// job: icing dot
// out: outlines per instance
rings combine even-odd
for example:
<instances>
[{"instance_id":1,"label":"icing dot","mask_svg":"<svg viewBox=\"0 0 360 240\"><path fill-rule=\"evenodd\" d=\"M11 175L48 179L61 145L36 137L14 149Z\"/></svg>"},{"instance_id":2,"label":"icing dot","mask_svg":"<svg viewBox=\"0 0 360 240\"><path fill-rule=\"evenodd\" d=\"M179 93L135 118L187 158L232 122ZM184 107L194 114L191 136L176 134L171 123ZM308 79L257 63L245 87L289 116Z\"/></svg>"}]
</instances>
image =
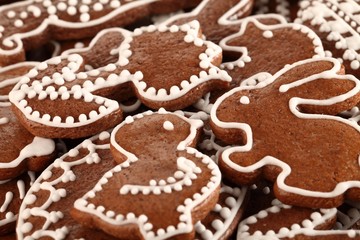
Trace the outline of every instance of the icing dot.
<instances>
[{"instance_id":1,"label":"icing dot","mask_svg":"<svg viewBox=\"0 0 360 240\"><path fill-rule=\"evenodd\" d=\"M170 131L174 130L174 125L169 121L165 121L163 124L163 128L168 131Z\"/></svg>"},{"instance_id":2,"label":"icing dot","mask_svg":"<svg viewBox=\"0 0 360 240\"><path fill-rule=\"evenodd\" d=\"M246 96L242 96L240 99L240 103L246 105L250 103L250 101L248 97Z\"/></svg>"},{"instance_id":3,"label":"icing dot","mask_svg":"<svg viewBox=\"0 0 360 240\"><path fill-rule=\"evenodd\" d=\"M17 14L13 11L8 11L7 13L7 17L10 18L14 18L16 15Z\"/></svg>"},{"instance_id":4,"label":"icing dot","mask_svg":"<svg viewBox=\"0 0 360 240\"><path fill-rule=\"evenodd\" d=\"M14 24L15 27L22 27L24 24L22 20L19 19L15 21Z\"/></svg>"},{"instance_id":5,"label":"icing dot","mask_svg":"<svg viewBox=\"0 0 360 240\"><path fill-rule=\"evenodd\" d=\"M84 14L81 14L80 19L81 22L88 22L90 19L90 15L86 13L82 13Z\"/></svg>"},{"instance_id":6,"label":"icing dot","mask_svg":"<svg viewBox=\"0 0 360 240\"><path fill-rule=\"evenodd\" d=\"M263 32L263 37L268 38L272 38L273 36L273 32L268 30L267 30Z\"/></svg>"}]
</instances>

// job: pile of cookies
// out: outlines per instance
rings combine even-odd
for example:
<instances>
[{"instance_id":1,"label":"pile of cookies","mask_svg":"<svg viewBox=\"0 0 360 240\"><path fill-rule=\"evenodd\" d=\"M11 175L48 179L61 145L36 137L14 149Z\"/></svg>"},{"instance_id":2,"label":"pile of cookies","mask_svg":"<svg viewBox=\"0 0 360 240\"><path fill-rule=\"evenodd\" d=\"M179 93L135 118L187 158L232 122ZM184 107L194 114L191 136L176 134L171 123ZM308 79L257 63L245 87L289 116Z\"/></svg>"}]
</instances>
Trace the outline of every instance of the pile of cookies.
<instances>
[{"instance_id":1,"label":"pile of cookies","mask_svg":"<svg viewBox=\"0 0 360 240\"><path fill-rule=\"evenodd\" d=\"M15 2L0 1L0 239L215 239L360 239L360 79L360 5L354 0L255 0L24 0Z\"/></svg>"}]
</instances>

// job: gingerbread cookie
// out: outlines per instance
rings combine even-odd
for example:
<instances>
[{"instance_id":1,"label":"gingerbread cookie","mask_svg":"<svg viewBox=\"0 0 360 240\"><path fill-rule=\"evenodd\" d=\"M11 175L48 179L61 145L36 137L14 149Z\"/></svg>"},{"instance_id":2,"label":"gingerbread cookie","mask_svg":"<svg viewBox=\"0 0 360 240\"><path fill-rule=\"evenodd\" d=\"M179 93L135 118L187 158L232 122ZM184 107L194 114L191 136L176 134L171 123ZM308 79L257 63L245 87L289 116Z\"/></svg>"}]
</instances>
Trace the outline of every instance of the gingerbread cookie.
<instances>
[{"instance_id":1,"label":"gingerbread cookie","mask_svg":"<svg viewBox=\"0 0 360 240\"><path fill-rule=\"evenodd\" d=\"M8 93L19 80L19 77L37 64L33 62L29 62L27 63L22 63L0 69L0 147L0 154L1 158L0 163L0 180L8 180L16 177L28 170L35 171L41 171L55 156L55 145L54 140L35 137L30 133L21 125L12 111L11 105L8 101Z\"/></svg>"},{"instance_id":2,"label":"gingerbread cookie","mask_svg":"<svg viewBox=\"0 0 360 240\"><path fill-rule=\"evenodd\" d=\"M81 1L67 0L69 1L57 0L53 1L47 0L27 0L0 7L0 66L8 65L25 60L24 51L39 47L50 40L62 40L81 39L94 36L99 31L106 28L118 26L126 26L152 14L169 13L195 4L199 1L187 0L183 1L167 0L139 0L133 1L121 0Z\"/></svg>"},{"instance_id":3,"label":"gingerbread cookie","mask_svg":"<svg viewBox=\"0 0 360 240\"><path fill-rule=\"evenodd\" d=\"M17 219L17 215L22 201L26 193L30 186L35 180L35 173L31 172L27 172L16 178L9 180L0 181L0 235L2 240L4 235L5 235L15 231L15 224Z\"/></svg>"},{"instance_id":4,"label":"gingerbread cookie","mask_svg":"<svg viewBox=\"0 0 360 240\"><path fill-rule=\"evenodd\" d=\"M254 2L253 0L203 0L194 10L188 13L178 14L174 16L162 23L163 24L169 26L175 24L177 25L186 23L194 20L198 20L201 25L203 33L208 40L218 43L221 39L234 33L238 32L240 24L240 19L249 15L251 12Z\"/></svg>"},{"instance_id":5,"label":"gingerbread cookie","mask_svg":"<svg viewBox=\"0 0 360 240\"><path fill-rule=\"evenodd\" d=\"M300 9L298 12L298 17L295 21L306 25L313 29L319 36L323 42L327 55L339 59L344 64L347 73L360 77L360 57L359 53L360 45L360 21L359 17L360 11L360 6L358 2L353 0L332 1L330 0L307 0L300 2Z\"/></svg>"},{"instance_id":6,"label":"gingerbread cookie","mask_svg":"<svg viewBox=\"0 0 360 240\"><path fill-rule=\"evenodd\" d=\"M197 132L202 124L200 120L192 120L160 110L157 114L144 113L127 119L113 130L110 143L113 156L119 165L109 171L96 183L95 187L75 202L72 216L85 226L98 228L118 238L131 239L163 239L170 238L193 239L195 232L193 223L203 219L215 205L220 190L221 175L216 164L208 157L195 150ZM138 135L147 132L147 137L139 138Z\"/></svg>"},{"instance_id":7,"label":"gingerbread cookie","mask_svg":"<svg viewBox=\"0 0 360 240\"><path fill-rule=\"evenodd\" d=\"M231 79L227 73L215 66L220 65L222 49L210 41L202 41L198 21L180 26L150 26L137 29L132 32L122 29L110 29L102 31L91 43L89 47L82 50L67 51L60 57L54 58L42 63L32 70L15 88L10 95L10 99L15 108L15 112L24 126L31 132L38 136L56 138L76 138L91 135L114 126L122 120L121 113L118 103L111 99L122 100L135 95L147 106L156 109L163 107L170 110L181 109L194 103L204 94L214 89L227 88ZM182 70L178 71L180 65Z\"/></svg>"},{"instance_id":8,"label":"gingerbread cookie","mask_svg":"<svg viewBox=\"0 0 360 240\"><path fill-rule=\"evenodd\" d=\"M304 25L292 23L287 23L284 18L280 24L264 24L265 20L271 21L271 19L280 21L282 17L278 15L268 14L270 15L253 16L243 19L238 32L221 40L220 45L224 52L224 58L234 58L234 56L240 56L234 61L226 61L221 65L233 77L232 86L237 87L244 80L256 74L263 72L273 74L282 69L285 65L306 59L325 55L321 41L317 35L310 29Z\"/></svg>"},{"instance_id":9,"label":"gingerbread cookie","mask_svg":"<svg viewBox=\"0 0 360 240\"><path fill-rule=\"evenodd\" d=\"M336 208L315 210L308 208L293 207L288 205L284 205L276 199L273 199L271 207L262 210L256 214L241 221L238 227L237 239L305 239L298 236L305 235L309 237L313 235L315 236L317 231L324 229L326 230L331 229L335 222L337 212Z\"/></svg>"},{"instance_id":10,"label":"gingerbread cookie","mask_svg":"<svg viewBox=\"0 0 360 240\"><path fill-rule=\"evenodd\" d=\"M229 239L229 238L237 227L238 224L243 214L244 209L246 208L247 196L247 188L243 187L244 188L231 187L223 184L221 188L220 196L218 202L212 210L205 219L200 222L196 223L195 228L196 234L194 239L203 240L216 240Z\"/></svg>"},{"instance_id":11,"label":"gingerbread cookie","mask_svg":"<svg viewBox=\"0 0 360 240\"><path fill-rule=\"evenodd\" d=\"M90 196L92 191L96 196L87 200L95 200L102 194L106 194L108 190L106 185L114 183L115 178L132 171L128 181L124 180L111 198L120 202L124 201L123 209L134 207L133 211L112 216L112 211L99 211L99 214L110 212L104 219L116 217L119 226L125 222L132 222L127 229L135 229L130 237L141 236L144 232L135 227L137 221L149 236L153 233L160 236L175 236L181 231L188 235L194 233L192 218L196 222L203 219L210 210L215 206L220 188L220 173L217 167L210 159L190 146L195 146L199 128L202 124L200 120L190 120L182 116L160 110L159 113L146 112L127 119L112 132L111 139L109 133L105 132L84 142L53 163L37 180L27 194L21 207L17 228L17 239L37 239L48 236L57 239L77 239L82 238L115 239L103 232L83 226L87 221L76 222L70 215L71 206L76 206L72 213L76 219L92 216L78 210L79 207L90 210L92 205L83 206L82 196ZM118 159L125 156L116 149L117 138L122 130L128 136L122 149L123 154L127 149L133 153L127 153L130 159ZM137 174L136 166L147 164L146 173L142 170ZM159 225L162 220L164 224L173 224L168 228L164 227L161 232ZM138 186L144 182L149 183L149 179L153 180L150 186ZM175 157L176 163L170 164L170 155ZM149 133L145 135L134 135L140 131ZM105 200L100 204L110 210ZM153 200L160 204L152 204L144 206ZM129 182L137 177L138 182ZM133 201L125 201L130 197ZM138 145L133 142L145 143ZM141 146L137 151L135 146ZM203 202L206 196L210 197ZM103 207L93 209L101 210ZM171 208L171 212L165 210ZM182 214L175 209L184 212ZM198 207L193 211L194 206Z\"/></svg>"},{"instance_id":12,"label":"gingerbread cookie","mask_svg":"<svg viewBox=\"0 0 360 240\"><path fill-rule=\"evenodd\" d=\"M253 87L238 87L225 94L217 100L211 112L211 126L216 136L225 142L239 145L227 149L223 152L219 160L219 165L225 177L239 184L249 184L260 178L264 178L274 182L275 195L282 202L291 205L319 208L328 208L340 205L345 198L359 200L360 177L358 159L360 147L357 146L360 128L353 122L340 117L332 116L352 107L360 101L360 82L353 75L339 75L345 71L336 59L328 58L318 58L301 61L287 66L265 81Z\"/></svg>"}]
</instances>

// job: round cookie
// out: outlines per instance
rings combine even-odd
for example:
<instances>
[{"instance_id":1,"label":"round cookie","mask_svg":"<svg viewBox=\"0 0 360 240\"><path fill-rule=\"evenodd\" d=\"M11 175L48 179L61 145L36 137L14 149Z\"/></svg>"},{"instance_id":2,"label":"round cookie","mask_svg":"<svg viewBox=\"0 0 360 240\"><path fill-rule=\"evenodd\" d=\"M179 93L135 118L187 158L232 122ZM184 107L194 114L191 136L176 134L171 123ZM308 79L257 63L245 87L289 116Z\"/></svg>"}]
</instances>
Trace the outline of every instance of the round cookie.
<instances>
[{"instance_id":1,"label":"round cookie","mask_svg":"<svg viewBox=\"0 0 360 240\"><path fill-rule=\"evenodd\" d=\"M317 58L301 61L287 66L266 80L253 87L242 86L234 89L225 94L217 100L211 112L211 126L216 136L225 142L237 145L223 151L219 160L219 165L224 175L228 180L241 184L250 184L260 178L264 178L274 182L275 197L285 204L317 208L328 208L341 205L344 199L359 200L360 177L359 172L358 158L360 149L357 145L360 130L358 125L353 122L334 115L352 107L360 101L360 81L351 75L341 75L344 71L337 59L327 58Z\"/></svg>"},{"instance_id":2,"label":"round cookie","mask_svg":"<svg viewBox=\"0 0 360 240\"><path fill-rule=\"evenodd\" d=\"M91 135L114 126L120 122L122 118L118 103L112 99L120 100L135 95L148 107L156 109L163 107L169 110L181 109L190 105L198 100L204 94L214 89L222 89L227 88L231 79L226 72L217 67L221 62L222 51L220 47L211 42L202 40L199 23L195 21L181 26L150 26L136 29L132 32L118 28L105 30L99 33L87 48L65 51L62 56L54 58L40 64L29 72L20 82L10 94L10 99L13 104L16 114L21 122L29 131L38 136L56 138L77 138ZM177 71L180 65L182 70Z\"/></svg>"}]
</instances>

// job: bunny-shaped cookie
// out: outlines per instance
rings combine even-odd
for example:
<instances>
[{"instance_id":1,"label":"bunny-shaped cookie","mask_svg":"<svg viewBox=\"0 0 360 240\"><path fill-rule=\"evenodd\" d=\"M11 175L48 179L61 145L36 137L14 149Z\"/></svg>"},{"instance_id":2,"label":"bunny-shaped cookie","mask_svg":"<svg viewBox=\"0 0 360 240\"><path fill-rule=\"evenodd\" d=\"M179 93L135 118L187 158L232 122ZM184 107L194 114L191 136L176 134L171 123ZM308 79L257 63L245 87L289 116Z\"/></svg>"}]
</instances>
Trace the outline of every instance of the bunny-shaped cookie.
<instances>
[{"instance_id":1,"label":"bunny-shaped cookie","mask_svg":"<svg viewBox=\"0 0 360 240\"><path fill-rule=\"evenodd\" d=\"M332 116L350 108L360 101L360 81L350 75L339 75L345 71L337 60L329 58L319 58L301 61L287 66L272 77L254 87L238 87L225 94L217 100L211 112L211 125L216 136L222 140L239 146L226 149L222 154L219 160L219 164L225 177L239 184L249 184L260 178L264 178L275 182L274 188L276 197L286 204L310 207L322 207L327 208L340 205L346 199L360 199L360 169L359 165L360 143L360 127L355 123L338 117Z\"/></svg>"},{"instance_id":2,"label":"bunny-shaped cookie","mask_svg":"<svg viewBox=\"0 0 360 240\"><path fill-rule=\"evenodd\" d=\"M76 49L66 52L60 57L54 58L42 63L36 68L31 70L27 76L17 85L10 95L10 99L14 106L15 112L24 126L35 135L54 138L76 138L91 135L114 126L122 120L121 111L117 102L111 99L122 100L132 95L136 95L145 105L157 109L161 107L171 110L181 109L197 101L201 96L215 88L227 88L231 79L225 71L219 69L216 65L220 65L222 51L220 47L211 42L202 40L199 23L195 21L181 26L161 27L150 26L136 29L132 32L118 28L105 30L98 34L88 47L81 50Z\"/></svg>"},{"instance_id":3,"label":"bunny-shaped cookie","mask_svg":"<svg viewBox=\"0 0 360 240\"><path fill-rule=\"evenodd\" d=\"M202 27L202 31L208 40L218 43L221 39L234 33L238 32L239 28L241 22L240 19L249 15L250 14L255 1L251 0L224 0L220 1L216 0L203 0L195 9L190 12L175 15L160 24L168 25L169 26L175 24L177 25L186 23L194 20L198 20Z\"/></svg>"},{"instance_id":4,"label":"bunny-shaped cookie","mask_svg":"<svg viewBox=\"0 0 360 240\"><path fill-rule=\"evenodd\" d=\"M208 157L199 152L194 147L197 140L197 132L202 125L202 121L183 117L160 109L158 113L146 112L142 114L126 118L124 122L114 129L111 136L111 147L112 153L119 165L104 174L92 190L88 192L81 198L75 201L72 216L86 226L98 228L116 237L126 239L193 239L195 232L193 224L205 217L215 205L219 195L221 174L216 164Z\"/></svg>"},{"instance_id":5,"label":"bunny-shaped cookie","mask_svg":"<svg viewBox=\"0 0 360 240\"><path fill-rule=\"evenodd\" d=\"M190 1L158 0L135 0L131 1L123 0L63 0L28 0L6 5L0 7L0 66L5 66L25 60L25 50L34 49L46 43L50 40L62 40L81 39L95 36L100 30L111 27L120 27L129 25L146 17L153 14L167 13L189 7L193 6L198 2Z\"/></svg>"}]
</instances>

